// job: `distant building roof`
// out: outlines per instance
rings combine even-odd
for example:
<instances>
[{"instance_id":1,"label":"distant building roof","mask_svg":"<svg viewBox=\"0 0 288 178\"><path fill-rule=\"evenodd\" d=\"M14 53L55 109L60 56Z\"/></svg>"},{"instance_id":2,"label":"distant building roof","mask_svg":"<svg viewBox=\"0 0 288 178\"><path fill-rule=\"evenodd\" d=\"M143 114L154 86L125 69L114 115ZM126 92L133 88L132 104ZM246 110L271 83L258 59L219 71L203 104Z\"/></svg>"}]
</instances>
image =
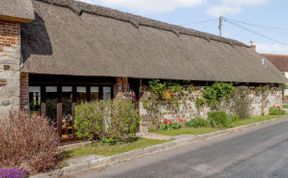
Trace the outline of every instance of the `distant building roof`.
<instances>
[{"instance_id":1,"label":"distant building roof","mask_svg":"<svg viewBox=\"0 0 288 178\"><path fill-rule=\"evenodd\" d=\"M288 55L271 54L270 54L262 54L262 56L266 58L273 64L281 71L284 72L288 72Z\"/></svg>"},{"instance_id":2,"label":"distant building roof","mask_svg":"<svg viewBox=\"0 0 288 178\"><path fill-rule=\"evenodd\" d=\"M34 13L33 6L31 0L1 0L0 5L0 20L12 21L15 22L31 22L34 18Z\"/></svg>"}]
</instances>

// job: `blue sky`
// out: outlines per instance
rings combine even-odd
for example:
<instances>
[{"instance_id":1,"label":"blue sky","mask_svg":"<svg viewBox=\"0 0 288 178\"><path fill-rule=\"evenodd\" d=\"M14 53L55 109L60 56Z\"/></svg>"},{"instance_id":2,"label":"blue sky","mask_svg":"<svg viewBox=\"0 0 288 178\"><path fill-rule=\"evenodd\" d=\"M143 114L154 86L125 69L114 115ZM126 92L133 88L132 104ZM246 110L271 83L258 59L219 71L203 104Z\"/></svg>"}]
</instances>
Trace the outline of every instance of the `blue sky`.
<instances>
[{"instance_id":1,"label":"blue sky","mask_svg":"<svg viewBox=\"0 0 288 178\"><path fill-rule=\"evenodd\" d=\"M256 43L258 52L267 53L288 54L288 1L284 0L80 0L86 2L113 8L120 10L166 22L183 26L218 35L218 17L222 15L230 22L224 21L223 28L223 36L241 41L248 44L250 40ZM194 23L196 22L207 21L204 23ZM253 33L245 31L247 30L253 31ZM249 25L243 23L245 23L251 24ZM244 30L240 28L246 28ZM259 35L254 34L255 32Z\"/></svg>"}]
</instances>

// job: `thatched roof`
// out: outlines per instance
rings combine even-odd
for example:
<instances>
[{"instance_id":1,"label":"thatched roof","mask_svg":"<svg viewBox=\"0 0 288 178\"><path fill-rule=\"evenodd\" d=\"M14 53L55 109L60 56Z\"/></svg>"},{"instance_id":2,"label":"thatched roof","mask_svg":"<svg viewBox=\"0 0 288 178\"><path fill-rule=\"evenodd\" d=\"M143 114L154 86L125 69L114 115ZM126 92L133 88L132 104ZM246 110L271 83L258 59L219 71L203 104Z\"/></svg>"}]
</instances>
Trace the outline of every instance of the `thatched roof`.
<instances>
[{"instance_id":1,"label":"thatched roof","mask_svg":"<svg viewBox=\"0 0 288 178\"><path fill-rule=\"evenodd\" d=\"M266 58L281 71L284 72L288 72L288 55L272 54L262 54L262 56Z\"/></svg>"},{"instance_id":2,"label":"thatched roof","mask_svg":"<svg viewBox=\"0 0 288 178\"><path fill-rule=\"evenodd\" d=\"M240 42L177 26L125 13L111 9L68 0L34 0L33 3L36 14L36 19L32 24L23 24L22 35L22 52L24 60L24 71L32 73L89 76L117 76L139 78L150 78L203 81L224 81L266 83L282 83L286 81L279 71L269 62L262 65L262 57L248 46Z\"/></svg>"},{"instance_id":3,"label":"thatched roof","mask_svg":"<svg viewBox=\"0 0 288 178\"><path fill-rule=\"evenodd\" d=\"M31 0L1 0L0 5L0 20L6 20L16 22L31 22L33 19L34 21L34 13L33 6Z\"/></svg>"}]
</instances>

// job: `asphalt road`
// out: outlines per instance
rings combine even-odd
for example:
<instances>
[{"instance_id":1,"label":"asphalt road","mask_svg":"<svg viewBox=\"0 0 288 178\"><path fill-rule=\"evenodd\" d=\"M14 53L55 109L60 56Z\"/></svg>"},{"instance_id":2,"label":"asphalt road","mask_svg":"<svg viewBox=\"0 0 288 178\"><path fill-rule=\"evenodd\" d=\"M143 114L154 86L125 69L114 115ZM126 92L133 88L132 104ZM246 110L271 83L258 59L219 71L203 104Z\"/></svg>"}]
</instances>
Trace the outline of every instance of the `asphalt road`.
<instances>
[{"instance_id":1,"label":"asphalt road","mask_svg":"<svg viewBox=\"0 0 288 178\"><path fill-rule=\"evenodd\" d=\"M208 141L193 143L183 147L170 150L155 154L147 157L141 158L127 162L120 163L116 165L108 167L101 171L90 171L78 175L75 177L88 178L177 178L200 178L204 177L213 178L288 178L288 121L286 121L263 128L249 130L244 133L238 133L234 135L221 137Z\"/></svg>"}]
</instances>

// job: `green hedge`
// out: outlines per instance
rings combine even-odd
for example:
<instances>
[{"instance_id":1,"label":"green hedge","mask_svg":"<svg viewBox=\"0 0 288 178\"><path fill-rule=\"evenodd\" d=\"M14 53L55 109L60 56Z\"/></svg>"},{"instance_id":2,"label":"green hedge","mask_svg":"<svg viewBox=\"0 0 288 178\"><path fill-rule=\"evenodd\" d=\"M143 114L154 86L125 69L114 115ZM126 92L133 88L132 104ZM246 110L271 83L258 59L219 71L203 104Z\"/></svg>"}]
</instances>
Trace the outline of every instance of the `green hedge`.
<instances>
[{"instance_id":1,"label":"green hedge","mask_svg":"<svg viewBox=\"0 0 288 178\"><path fill-rule=\"evenodd\" d=\"M75 120L75 126L77 130L76 134L80 138L89 140L94 141L98 141L100 140L104 142L114 143L119 142L127 142L134 138L136 134L138 128L140 117L135 108L133 104L130 100L114 100L112 101L100 101L85 103L81 104L76 107Z\"/></svg>"}]
</instances>

